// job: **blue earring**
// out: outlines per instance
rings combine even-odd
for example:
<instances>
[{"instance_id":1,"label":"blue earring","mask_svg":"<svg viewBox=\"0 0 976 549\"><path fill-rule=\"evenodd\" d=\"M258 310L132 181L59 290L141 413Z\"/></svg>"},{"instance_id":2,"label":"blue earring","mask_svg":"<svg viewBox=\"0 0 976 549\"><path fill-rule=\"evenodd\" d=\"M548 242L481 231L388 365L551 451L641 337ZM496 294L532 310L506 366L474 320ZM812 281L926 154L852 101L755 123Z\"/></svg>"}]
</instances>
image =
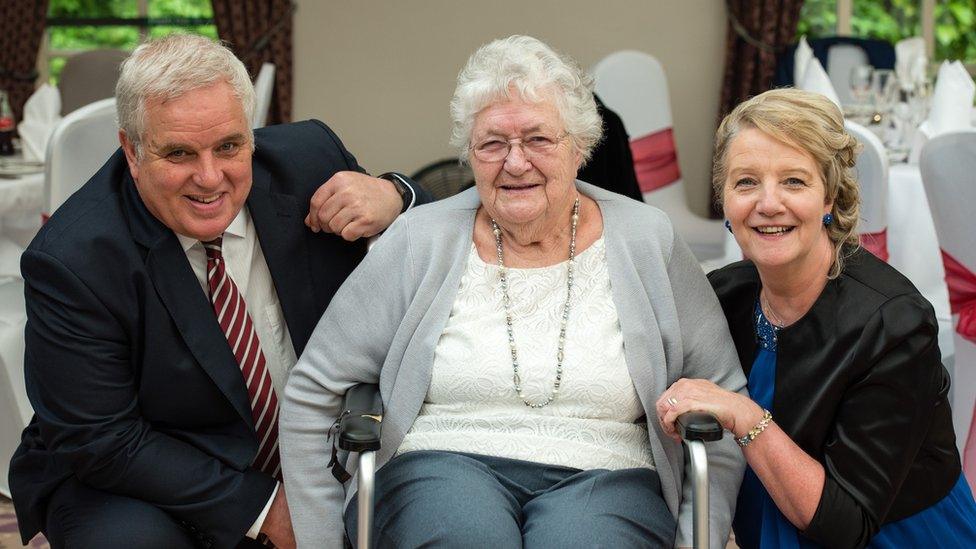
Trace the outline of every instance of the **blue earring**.
<instances>
[{"instance_id":1,"label":"blue earring","mask_svg":"<svg viewBox=\"0 0 976 549\"><path fill-rule=\"evenodd\" d=\"M730 233L732 233L731 225L729 220L725 220L724 225L729 232Z\"/></svg>"},{"instance_id":2,"label":"blue earring","mask_svg":"<svg viewBox=\"0 0 976 549\"><path fill-rule=\"evenodd\" d=\"M832 223L833 219L833 215L831 213L827 213L823 215L822 222L824 226L828 226Z\"/></svg>"}]
</instances>

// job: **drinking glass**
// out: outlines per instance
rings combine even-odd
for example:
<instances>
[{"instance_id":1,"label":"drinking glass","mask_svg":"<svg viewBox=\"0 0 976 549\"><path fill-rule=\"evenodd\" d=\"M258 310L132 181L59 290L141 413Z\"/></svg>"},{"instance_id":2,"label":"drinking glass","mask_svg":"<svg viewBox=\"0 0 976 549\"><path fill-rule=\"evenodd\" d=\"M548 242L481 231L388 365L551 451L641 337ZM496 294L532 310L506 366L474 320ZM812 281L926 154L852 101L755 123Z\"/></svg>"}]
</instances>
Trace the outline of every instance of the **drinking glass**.
<instances>
[{"instance_id":1,"label":"drinking glass","mask_svg":"<svg viewBox=\"0 0 976 549\"><path fill-rule=\"evenodd\" d=\"M871 65L863 64L852 67L850 74L850 87L852 95L859 104L865 104L870 97L872 78L872 74L874 69Z\"/></svg>"}]
</instances>

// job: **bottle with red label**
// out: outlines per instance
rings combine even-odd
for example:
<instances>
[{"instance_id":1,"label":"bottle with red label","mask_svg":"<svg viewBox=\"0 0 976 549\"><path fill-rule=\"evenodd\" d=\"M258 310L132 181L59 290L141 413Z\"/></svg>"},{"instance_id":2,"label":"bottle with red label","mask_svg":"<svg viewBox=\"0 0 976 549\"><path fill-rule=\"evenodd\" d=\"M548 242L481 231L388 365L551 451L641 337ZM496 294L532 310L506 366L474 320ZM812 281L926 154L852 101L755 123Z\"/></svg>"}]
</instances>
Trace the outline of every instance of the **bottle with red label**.
<instances>
[{"instance_id":1,"label":"bottle with red label","mask_svg":"<svg viewBox=\"0 0 976 549\"><path fill-rule=\"evenodd\" d=\"M15 128L13 113L8 100L7 95L4 91L0 90L0 156L14 155L13 136Z\"/></svg>"}]
</instances>

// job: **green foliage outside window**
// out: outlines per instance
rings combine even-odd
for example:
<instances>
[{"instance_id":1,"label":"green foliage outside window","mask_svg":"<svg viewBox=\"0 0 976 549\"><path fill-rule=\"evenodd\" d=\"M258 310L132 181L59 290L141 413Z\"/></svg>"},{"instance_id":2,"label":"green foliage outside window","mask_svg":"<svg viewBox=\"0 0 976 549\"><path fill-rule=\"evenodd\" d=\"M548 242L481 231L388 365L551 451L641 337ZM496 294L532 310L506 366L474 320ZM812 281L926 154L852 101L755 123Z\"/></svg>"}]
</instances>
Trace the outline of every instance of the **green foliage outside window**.
<instances>
[{"instance_id":1,"label":"green foliage outside window","mask_svg":"<svg viewBox=\"0 0 976 549\"><path fill-rule=\"evenodd\" d=\"M852 0L851 28L853 36L881 39L894 43L904 38L921 35L921 0ZM956 59L971 63L976 61L976 4L971 0L936 0L934 8L935 30L935 60ZM813 38L837 35L837 0L806 0L802 8L797 33L797 38L803 35Z\"/></svg>"},{"instance_id":2,"label":"green foliage outside window","mask_svg":"<svg viewBox=\"0 0 976 549\"><path fill-rule=\"evenodd\" d=\"M133 50L141 40L140 28L135 26L52 26L48 28L50 38L49 49L54 50L84 50L101 48ZM80 18L115 17L140 17L137 0L49 0L49 17ZM179 17L212 18L213 14L210 0L148 0L148 17ZM215 25L182 27L174 26L155 26L148 28L148 36L154 38L177 32L189 32L217 38ZM52 56L49 60L50 82L55 84L66 60L65 56Z\"/></svg>"}]
</instances>

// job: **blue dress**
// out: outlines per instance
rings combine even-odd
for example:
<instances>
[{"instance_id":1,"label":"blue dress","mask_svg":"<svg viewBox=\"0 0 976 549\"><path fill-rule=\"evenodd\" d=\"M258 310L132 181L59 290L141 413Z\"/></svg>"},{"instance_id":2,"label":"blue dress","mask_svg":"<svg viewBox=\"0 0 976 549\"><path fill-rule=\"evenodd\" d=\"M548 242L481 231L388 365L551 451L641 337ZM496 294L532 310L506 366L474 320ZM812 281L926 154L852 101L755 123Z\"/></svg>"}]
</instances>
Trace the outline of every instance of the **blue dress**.
<instances>
[{"instance_id":1,"label":"blue dress","mask_svg":"<svg viewBox=\"0 0 976 549\"><path fill-rule=\"evenodd\" d=\"M898 521L885 524L869 543L869 547L878 548L931 547L976 547L976 504L965 478L961 475L952 490L940 501L924 510ZM736 544L745 549L759 548L797 549L815 548L819 546L803 536L780 512L751 467L747 467L738 498L737 508L733 523ZM748 387L751 398L765 409L772 409L776 362L776 330L764 316L757 301L754 316L759 349L749 374Z\"/></svg>"}]
</instances>

